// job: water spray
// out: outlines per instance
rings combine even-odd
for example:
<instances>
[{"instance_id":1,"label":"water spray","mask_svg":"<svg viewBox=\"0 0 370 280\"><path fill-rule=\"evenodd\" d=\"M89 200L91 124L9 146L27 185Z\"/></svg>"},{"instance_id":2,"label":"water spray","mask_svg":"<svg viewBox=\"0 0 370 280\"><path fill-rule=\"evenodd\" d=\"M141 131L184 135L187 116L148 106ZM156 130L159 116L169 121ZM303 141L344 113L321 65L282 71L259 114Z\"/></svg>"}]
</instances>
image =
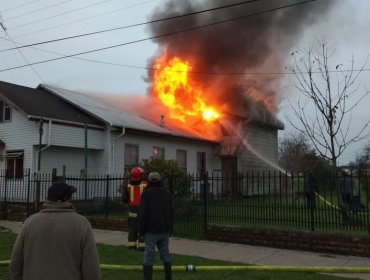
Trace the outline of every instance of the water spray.
<instances>
[{"instance_id":1,"label":"water spray","mask_svg":"<svg viewBox=\"0 0 370 280\"><path fill-rule=\"evenodd\" d=\"M290 177L291 177L291 174L290 174L275 163L267 159L257 151L250 145L245 137L243 137L237 129L225 121L219 120L220 125L226 129L232 131L240 140L245 147L252 153L257 157L272 167L286 174Z\"/></svg>"}]
</instances>

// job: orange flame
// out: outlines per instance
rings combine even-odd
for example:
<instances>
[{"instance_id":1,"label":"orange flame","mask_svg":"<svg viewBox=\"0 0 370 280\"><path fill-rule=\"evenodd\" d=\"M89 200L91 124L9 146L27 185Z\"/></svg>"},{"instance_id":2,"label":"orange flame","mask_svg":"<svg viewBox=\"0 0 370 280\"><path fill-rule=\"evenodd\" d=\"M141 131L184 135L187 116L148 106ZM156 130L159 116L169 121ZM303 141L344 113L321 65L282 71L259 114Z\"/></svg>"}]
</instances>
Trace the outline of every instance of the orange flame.
<instances>
[{"instance_id":1,"label":"orange flame","mask_svg":"<svg viewBox=\"0 0 370 280\"><path fill-rule=\"evenodd\" d=\"M170 118L178 120L185 123L189 118L202 120L206 122L213 122L221 117L221 113L214 107L207 105L206 101L200 88L195 82L190 79L189 73L192 69L188 61L182 61L179 57L174 57L165 64L166 58L166 52L158 59L157 59L154 66L156 70L153 81L153 89L154 95L160 99L163 105L169 108Z\"/></svg>"}]
</instances>

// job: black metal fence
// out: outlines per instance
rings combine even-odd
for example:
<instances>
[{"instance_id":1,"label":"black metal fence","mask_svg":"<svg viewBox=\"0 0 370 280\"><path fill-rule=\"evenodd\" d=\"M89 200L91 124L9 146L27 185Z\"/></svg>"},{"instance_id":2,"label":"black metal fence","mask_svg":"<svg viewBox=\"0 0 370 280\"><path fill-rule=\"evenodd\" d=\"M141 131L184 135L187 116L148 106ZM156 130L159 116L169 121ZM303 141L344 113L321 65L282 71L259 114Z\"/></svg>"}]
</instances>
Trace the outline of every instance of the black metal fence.
<instances>
[{"instance_id":1,"label":"black metal fence","mask_svg":"<svg viewBox=\"0 0 370 280\"><path fill-rule=\"evenodd\" d=\"M218 172L201 176L190 175L186 178L180 178L168 177L163 180L164 185L170 189L173 195L176 218L175 235L184 237L203 238L209 224L294 229L301 229L315 231L368 233L370 225L369 204L369 179L367 173L358 174L351 172L345 176L325 174L316 179L317 184L307 184L307 174L302 173L292 174L277 172L252 172L244 174L233 174L229 176L223 176ZM127 209L121 199L121 184L127 184L127 175L90 175L86 176L67 174L63 178L67 183L76 186L77 192L74 196L74 201L77 211L87 216L99 217L107 219L125 219L127 215ZM8 179L4 172L0 172L0 210L3 214L22 213L29 215L39 210L46 198L47 188L58 178L53 174L32 174L27 170L22 178Z\"/></svg>"}]
</instances>

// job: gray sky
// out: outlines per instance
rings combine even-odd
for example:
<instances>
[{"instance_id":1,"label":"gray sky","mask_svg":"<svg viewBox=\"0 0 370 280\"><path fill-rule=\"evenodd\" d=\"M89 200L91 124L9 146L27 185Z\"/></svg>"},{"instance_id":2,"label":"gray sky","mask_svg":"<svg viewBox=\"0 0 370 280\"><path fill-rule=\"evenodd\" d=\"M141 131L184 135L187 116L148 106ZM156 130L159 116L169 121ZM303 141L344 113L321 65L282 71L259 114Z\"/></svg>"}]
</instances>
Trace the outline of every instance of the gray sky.
<instances>
[{"instance_id":1,"label":"gray sky","mask_svg":"<svg viewBox=\"0 0 370 280\"><path fill-rule=\"evenodd\" d=\"M145 95L148 85L145 81L148 63L158 52L158 45L149 40L79 56L12 70L4 71L9 68L50 59L64 55L68 55L147 38L152 36L145 25L79 38L10 51L1 51L22 44L28 44L70 36L146 22L153 17L154 10L162 5L166 1L156 0L26 0L8 1L0 0L1 13L7 33L1 31L0 63L0 79L7 82L34 87L41 83L50 84L69 89L95 93L120 95L137 94ZM324 35L329 38L335 52L333 56L333 64L347 64L353 54L357 65L362 64L370 53L370 39L368 35L370 4L370 0L335 0L329 13L315 19L315 22L300 31L285 52L279 52L280 59L289 64L290 55L293 50L306 48L319 37ZM289 84L289 75L283 75L277 92L282 99L280 103L278 117L286 124L286 129L282 134L293 131L285 119L292 114L285 100L288 96L293 101L297 94ZM368 97L361 105L354 116L354 130L361 121L370 117L366 104L370 104ZM364 143L352 145L340 159L341 165L352 160ZM365 86L370 89L369 78L370 70L361 74L361 91ZM217 2L222 5L229 3L225 0ZM80 58L94 61L75 59ZM282 67L281 72L286 71ZM195 2L202 0L191 0Z\"/></svg>"}]
</instances>

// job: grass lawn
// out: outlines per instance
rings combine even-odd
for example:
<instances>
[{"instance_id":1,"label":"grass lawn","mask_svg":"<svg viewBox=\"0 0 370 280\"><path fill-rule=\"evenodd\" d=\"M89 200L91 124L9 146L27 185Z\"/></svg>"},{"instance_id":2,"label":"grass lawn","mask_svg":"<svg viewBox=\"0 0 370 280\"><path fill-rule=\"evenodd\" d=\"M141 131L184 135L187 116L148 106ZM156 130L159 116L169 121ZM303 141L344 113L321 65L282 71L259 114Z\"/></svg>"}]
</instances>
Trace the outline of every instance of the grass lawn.
<instances>
[{"instance_id":1,"label":"grass lawn","mask_svg":"<svg viewBox=\"0 0 370 280\"><path fill-rule=\"evenodd\" d=\"M314 273L281 272L243 271L228 271L208 271L186 272L173 272L173 279L200 279L205 280L209 279L216 280L243 280L247 279L270 280L291 280L295 279L304 280L339 280L345 278L342 278ZM108 264L141 265L142 261L143 253L128 251L126 247L122 246L113 246L98 244L98 249L101 263ZM184 265L188 264L203 265L237 265L236 263L232 263L188 256L178 255L172 254L173 262L174 265ZM142 279L142 273L138 271L114 271L102 270L102 279L107 280L111 279L118 280L129 280ZM9 259L16 235L12 233L0 233L0 260L5 260ZM7 267L2 266L0 269L0 280L9 280L8 271ZM155 271L153 279L159 280L164 278L162 271ZM156 257L156 264L161 265L158 254Z\"/></svg>"}]
</instances>

